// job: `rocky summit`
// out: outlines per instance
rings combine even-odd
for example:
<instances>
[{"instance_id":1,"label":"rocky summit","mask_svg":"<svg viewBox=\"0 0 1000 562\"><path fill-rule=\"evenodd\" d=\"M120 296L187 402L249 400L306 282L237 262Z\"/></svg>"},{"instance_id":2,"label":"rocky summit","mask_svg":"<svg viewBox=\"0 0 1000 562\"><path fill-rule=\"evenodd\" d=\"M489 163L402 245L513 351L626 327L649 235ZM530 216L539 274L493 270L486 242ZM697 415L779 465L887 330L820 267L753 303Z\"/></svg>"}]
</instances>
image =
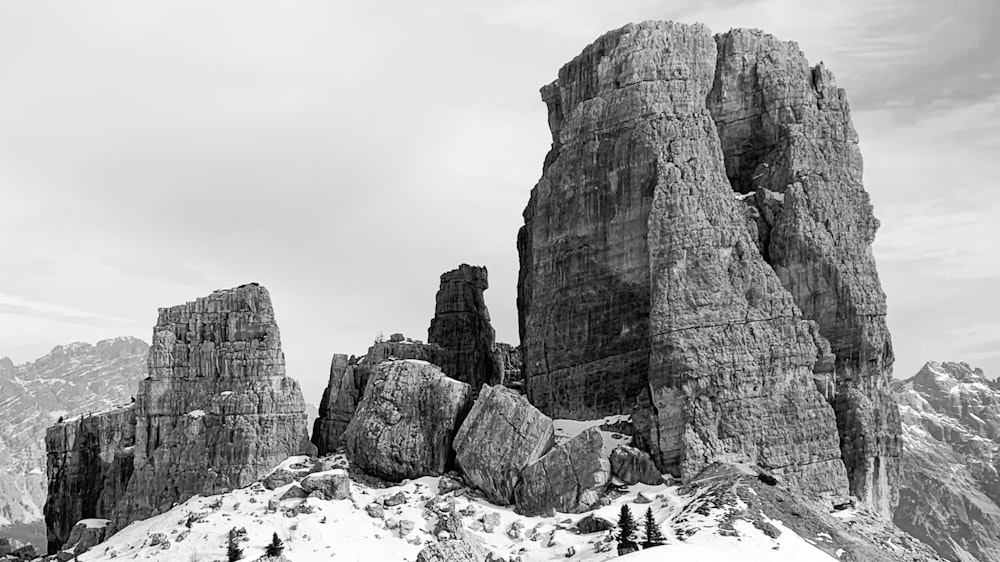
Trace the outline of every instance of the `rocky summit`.
<instances>
[{"instance_id":1,"label":"rocky summit","mask_svg":"<svg viewBox=\"0 0 1000 562\"><path fill-rule=\"evenodd\" d=\"M560 70L558 80L542 88L553 139L541 179L532 191L519 236L518 313L527 393L533 404L551 416L586 419L633 412L638 441L663 470L688 479L713 461L749 461L793 481L809 493L837 502L849 493L886 516L895 504L900 451L898 414L887 386L893 357L884 319L885 303L870 249L877 225L861 181L861 158L845 95L822 65L810 67L797 45L754 30L735 30L713 37L705 26L646 21L606 33Z\"/></svg>"},{"instance_id":2,"label":"rocky summit","mask_svg":"<svg viewBox=\"0 0 1000 562\"><path fill-rule=\"evenodd\" d=\"M900 502L892 518L898 526L934 548L945 559L966 562L983 562L1000 560L1000 384L965 363L929 362L912 378L894 383L893 397L899 405L903 427L903 459L900 486Z\"/></svg>"},{"instance_id":3,"label":"rocky summit","mask_svg":"<svg viewBox=\"0 0 1000 562\"><path fill-rule=\"evenodd\" d=\"M286 377L279 333L268 292L256 283L219 291L190 303L160 310L147 360L148 375L140 384L134 406L64 421L49 429L46 440L49 457L49 495L46 510L50 552L59 548L80 518L104 519L108 536L132 522L158 514L194 495L208 495L246 486L268 472L289 455L313 452L305 427L305 407L297 382Z\"/></svg>"}]
</instances>

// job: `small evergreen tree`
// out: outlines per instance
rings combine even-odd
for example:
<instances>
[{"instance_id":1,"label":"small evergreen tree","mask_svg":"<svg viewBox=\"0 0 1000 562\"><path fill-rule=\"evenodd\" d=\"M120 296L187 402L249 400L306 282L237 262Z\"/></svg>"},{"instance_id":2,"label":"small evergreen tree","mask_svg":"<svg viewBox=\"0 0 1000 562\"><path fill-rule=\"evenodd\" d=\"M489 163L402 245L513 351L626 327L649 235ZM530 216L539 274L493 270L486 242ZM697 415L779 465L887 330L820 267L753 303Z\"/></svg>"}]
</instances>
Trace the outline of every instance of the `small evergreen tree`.
<instances>
[{"instance_id":1,"label":"small evergreen tree","mask_svg":"<svg viewBox=\"0 0 1000 562\"><path fill-rule=\"evenodd\" d=\"M618 533L615 537L618 542L618 550L620 556L638 550L638 546L635 541L636 523L627 505L622 505L618 523Z\"/></svg>"},{"instance_id":2,"label":"small evergreen tree","mask_svg":"<svg viewBox=\"0 0 1000 562\"><path fill-rule=\"evenodd\" d=\"M272 557L277 557L282 555L284 548L283 542L278 536L276 532L273 535L272 541L266 548L266 555Z\"/></svg>"},{"instance_id":3,"label":"small evergreen tree","mask_svg":"<svg viewBox=\"0 0 1000 562\"><path fill-rule=\"evenodd\" d=\"M645 539L642 544L643 548L648 548L665 544L665 539L659 527L654 518L651 508L647 508L647 511L645 515L644 528Z\"/></svg>"},{"instance_id":4,"label":"small evergreen tree","mask_svg":"<svg viewBox=\"0 0 1000 562\"><path fill-rule=\"evenodd\" d=\"M235 562L239 560L243 557L243 551L239 546L237 533L235 528L230 530L229 535L227 549L228 562Z\"/></svg>"}]
</instances>

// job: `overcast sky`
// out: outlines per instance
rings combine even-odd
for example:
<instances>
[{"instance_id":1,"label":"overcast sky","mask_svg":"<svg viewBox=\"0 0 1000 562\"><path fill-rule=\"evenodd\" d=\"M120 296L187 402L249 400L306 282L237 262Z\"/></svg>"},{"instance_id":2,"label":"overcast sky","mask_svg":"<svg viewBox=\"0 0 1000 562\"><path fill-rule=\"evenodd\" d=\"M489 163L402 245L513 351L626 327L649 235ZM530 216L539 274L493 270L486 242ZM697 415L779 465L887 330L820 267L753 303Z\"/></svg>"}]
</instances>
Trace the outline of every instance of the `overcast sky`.
<instances>
[{"instance_id":1,"label":"overcast sky","mask_svg":"<svg viewBox=\"0 0 1000 562\"><path fill-rule=\"evenodd\" d=\"M123 1L63 2L0 2L0 356L28 362L61 343L131 334L149 341L158 307L182 303L221 288L257 280L272 292L290 374L303 383L308 401L318 403L332 352L362 354L379 331L425 339L440 273L464 262L488 266L492 285L486 296L500 341L516 342L516 234L530 189L538 179L550 138L538 88L554 79L559 68L603 32L634 20L661 19L706 23L716 33L735 27L758 27L801 46L812 64L823 60L848 92L865 159L865 183L882 224L874 249L889 302L889 320L897 353L896 376L909 376L929 359L965 361L1000 376L1000 179L1000 4L993 0L860 0L806 3L800 0L663 1L551 0L380 2Z\"/></svg>"}]
</instances>

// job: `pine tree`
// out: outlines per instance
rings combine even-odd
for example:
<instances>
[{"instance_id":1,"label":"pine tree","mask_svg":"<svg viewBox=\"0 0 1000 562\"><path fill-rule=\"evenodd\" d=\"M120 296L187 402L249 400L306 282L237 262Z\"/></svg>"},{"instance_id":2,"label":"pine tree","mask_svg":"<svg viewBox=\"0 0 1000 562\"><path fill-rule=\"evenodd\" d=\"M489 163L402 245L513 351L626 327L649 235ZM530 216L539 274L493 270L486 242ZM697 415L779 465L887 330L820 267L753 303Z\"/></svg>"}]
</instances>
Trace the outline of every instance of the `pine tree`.
<instances>
[{"instance_id":1,"label":"pine tree","mask_svg":"<svg viewBox=\"0 0 1000 562\"><path fill-rule=\"evenodd\" d=\"M266 555L272 557L277 557L282 555L284 548L283 542L278 536L276 532L273 535L272 541L266 548Z\"/></svg>"},{"instance_id":2,"label":"pine tree","mask_svg":"<svg viewBox=\"0 0 1000 562\"><path fill-rule=\"evenodd\" d=\"M651 508L647 508L644 524L645 539L642 545L644 549L665 544L665 539L659 527L654 518Z\"/></svg>"},{"instance_id":3,"label":"pine tree","mask_svg":"<svg viewBox=\"0 0 1000 562\"><path fill-rule=\"evenodd\" d=\"M620 556L638 550L638 546L635 541L636 524L627 505L622 505L618 523L618 533L615 538L618 540L618 550Z\"/></svg>"},{"instance_id":4,"label":"pine tree","mask_svg":"<svg viewBox=\"0 0 1000 562\"><path fill-rule=\"evenodd\" d=\"M235 562L239 560L243 557L243 551L238 545L238 539L236 529L234 528L230 530L229 535L227 549L228 562Z\"/></svg>"}]
</instances>

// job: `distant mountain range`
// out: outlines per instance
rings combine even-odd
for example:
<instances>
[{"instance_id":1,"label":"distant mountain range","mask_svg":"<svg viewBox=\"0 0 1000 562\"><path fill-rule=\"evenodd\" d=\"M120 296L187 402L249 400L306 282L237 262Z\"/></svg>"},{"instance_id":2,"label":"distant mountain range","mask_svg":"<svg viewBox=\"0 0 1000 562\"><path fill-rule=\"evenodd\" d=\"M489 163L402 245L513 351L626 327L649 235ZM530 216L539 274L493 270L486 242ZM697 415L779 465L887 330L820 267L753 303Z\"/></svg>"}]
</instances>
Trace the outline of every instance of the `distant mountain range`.
<instances>
[{"instance_id":1,"label":"distant mountain range","mask_svg":"<svg viewBox=\"0 0 1000 562\"><path fill-rule=\"evenodd\" d=\"M139 382L146 374L146 357L149 346L141 340L129 336L100 341L96 345L76 343L55 347L51 352L33 362L15 366L9 358L0 358L0 537L5 535L4 528L15 529L20 538L33 538L32 527L37 525L37 539L44 539L43 509L46 495L46 456L44 440L45 430L61 417L100 411L131 400Z\"/></svg>"},{"instance_id":2,"label":"distant mountain range","mask_svg":"<svg viewBox=\"0 0 1000 562\"><path fill-rule=\"evenodd\" d=\"M982 370L972 368L967 363L929 362L914 377L893 383L893 396L899 405L903 428L903 458L900 485L900 503L894 514L894 521L899 527L936 549L942 557L959 562L991 562L1000 560L1000 383L987 378Z\"/></svg>"}]
</instances>

